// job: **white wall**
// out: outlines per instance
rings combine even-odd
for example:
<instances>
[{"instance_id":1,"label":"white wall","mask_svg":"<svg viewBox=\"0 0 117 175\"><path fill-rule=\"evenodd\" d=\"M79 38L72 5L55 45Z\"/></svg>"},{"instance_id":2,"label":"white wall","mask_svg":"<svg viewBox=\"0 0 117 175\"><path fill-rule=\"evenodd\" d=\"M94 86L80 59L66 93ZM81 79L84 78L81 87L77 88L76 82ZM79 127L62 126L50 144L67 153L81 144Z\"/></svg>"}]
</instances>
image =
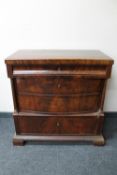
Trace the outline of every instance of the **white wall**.
<instances>
[{"instance_id":1,"label":"white wall","mask_svg":"<svg viewBox=\"0 0 117 175\"><path fill-rule=\"evenodd\" d=\"M4 62L4 58L13 52L19 49L34 49L40 49L38 48L45 49L85 49L99 49L115 59L115 63L113 67L112 78L109 82L108 85L104 110L107 111L117 111L117 73L117 0L0 0L0 111L13 111L13 106L11 94L10 82L7 77L6 70Z\"/></svg>"}]
</instances>

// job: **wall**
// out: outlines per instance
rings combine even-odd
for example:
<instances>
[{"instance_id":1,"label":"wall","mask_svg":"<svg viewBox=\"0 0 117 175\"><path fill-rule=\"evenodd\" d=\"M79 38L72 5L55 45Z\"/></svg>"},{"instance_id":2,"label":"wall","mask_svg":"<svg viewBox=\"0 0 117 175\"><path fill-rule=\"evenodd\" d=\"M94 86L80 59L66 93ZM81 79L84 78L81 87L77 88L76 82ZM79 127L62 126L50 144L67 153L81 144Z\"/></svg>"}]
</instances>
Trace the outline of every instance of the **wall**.
<instances>
[{"instance_id":1,"label":"wall","mask_svg":"<svg viewBox=\"0 0 117 175\"><path fill-rule=\"evenodd\" d=\"M117 73L117 0L9 0L0 0L0 100L0 111L12 111L13 107L11 93L10 82L7 77L6 70L4 62L4 58L13 52L19 49L44 49L82 49L98 49L104 52L115 59L115 63L113 67L112 79L109 81L106 94L106 99L104 109L106 111L117 111L117 107L116 103L117 97L117 79L116 81Z\"/></svg>"}]
</instances>

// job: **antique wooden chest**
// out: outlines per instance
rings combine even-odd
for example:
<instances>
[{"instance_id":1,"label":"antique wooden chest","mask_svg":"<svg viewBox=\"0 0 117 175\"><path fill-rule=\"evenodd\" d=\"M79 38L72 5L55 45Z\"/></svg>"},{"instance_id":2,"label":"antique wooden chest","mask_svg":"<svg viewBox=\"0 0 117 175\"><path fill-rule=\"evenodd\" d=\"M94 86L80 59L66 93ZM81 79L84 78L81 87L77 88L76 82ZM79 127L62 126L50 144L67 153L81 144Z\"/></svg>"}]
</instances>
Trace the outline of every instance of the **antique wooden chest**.
<instances>
[{"instance_id":1,"label":"antique wooden chest","mask_svg":"<svg viewBox=\"0 0 117 175\"><path fill-rule=\"evenodd\" d=\"M15 126L16 133L14 136L13 141L14 145L23 145L25 141L29 140L52 141L92 141L96 145L104 145L105 141L102 133L104 117L103 108L107 79L110 77L113 60L101 52L94 50L22 50L16 52L5 60L7 66L8 76L11 80L12 91L14 104L14 111L13 115Z\"/></svg>"}]
</instances>

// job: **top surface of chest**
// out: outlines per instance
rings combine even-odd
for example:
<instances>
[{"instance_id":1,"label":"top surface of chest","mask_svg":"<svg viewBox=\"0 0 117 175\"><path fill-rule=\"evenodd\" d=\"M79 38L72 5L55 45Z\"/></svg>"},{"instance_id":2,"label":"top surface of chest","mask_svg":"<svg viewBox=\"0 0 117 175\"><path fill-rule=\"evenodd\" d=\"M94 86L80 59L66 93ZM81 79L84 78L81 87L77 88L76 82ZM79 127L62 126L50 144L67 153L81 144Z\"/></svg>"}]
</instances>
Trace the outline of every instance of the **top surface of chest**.
<instances>
[{"instance_id":1,"label":"top surface of chest","mask_svg":"<svg viewBox=\"0 0 117 175\"><path fill-rule=\"evenodd\" d=\"M102 65L111 65L113 64L113 60L109 57L101 52L97 50L20 50L10 56L4 61L8 64L14 65L12 64L46 64L44 63L51 64L55 64L59 63L66 64L79 64Z\"/></svg>"}]
</instances>

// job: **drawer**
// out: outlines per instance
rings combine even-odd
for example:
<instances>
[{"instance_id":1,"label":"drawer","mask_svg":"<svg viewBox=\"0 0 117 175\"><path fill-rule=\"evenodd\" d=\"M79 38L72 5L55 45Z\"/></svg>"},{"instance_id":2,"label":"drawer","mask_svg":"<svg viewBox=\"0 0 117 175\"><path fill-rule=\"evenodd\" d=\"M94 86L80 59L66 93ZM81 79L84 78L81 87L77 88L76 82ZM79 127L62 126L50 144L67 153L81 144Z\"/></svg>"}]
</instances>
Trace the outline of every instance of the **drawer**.
<instances>
[{"instance_id":1,"label":"drawer","mask_svg":"<svg viewBox=\"0 0 117 175\"><path fill-rule=\"evenodd\" d=\"M18 110L21 112L33 112L52 113L67 113L71 112L69 113L90 112L94 112L98 110L99 109L100 99L100 94L96 93L88 94L68 95L66 96L60 95L56 96L52 95L48 95L48 96L36 94L37 95L31 94L31 95L24 93L19 93L17 96L18 106Z\"/></svg>"},{"instance_id":2,"label":"drawer","mask_svg":"<svg viewBox=\"0 0 117 175\"><path fill-rule=\"evenodd\" d=\"M103 87L104 81L101 79L80 78L76 76L41 76L39 77L20 77L16 78L15 82L16 88L18 92L36 93L43 94L69 94L86 93L99 92L101 91Z\"/></svg>"},{"instance_id":3,"label":"drawer","mask_svg":"<svg viewBox=\"0 0 117 175\"><path fill-rule=\"evenodd\" d=\"M99 120L101 120L95 116L79 117L72 118L72 117L59 117L53 116L49 117L27 116L14 116L15 124L16 128L16 132L19 134L36 134L45 135L43 134L50 135L89 135L95 135L98 131Z\"/></svg>"},{"instance_id":4,"label":"drawer","mask_svg":"<svg viewBox=\"0 0 117 175\"><path fill-rule=\"evenodd\" d=\"M96 65L86 64L81 65L77 63L77 64L70 64L70 60L66 63L68 64L60 64L54 63L56 64L50 64L32 65L14 65L12 71L13 77L34 77L47 76L51 76L53 75L58 76L56 75L65 76L63 75L69 76L76 75L80 77L87 77L106 78L107 76L107 66L105 65L102 66L97 64ZM52 62L55 61L54 59ZM93 61L92 62L93 64Z\"/></svg>"}]
</instances>

